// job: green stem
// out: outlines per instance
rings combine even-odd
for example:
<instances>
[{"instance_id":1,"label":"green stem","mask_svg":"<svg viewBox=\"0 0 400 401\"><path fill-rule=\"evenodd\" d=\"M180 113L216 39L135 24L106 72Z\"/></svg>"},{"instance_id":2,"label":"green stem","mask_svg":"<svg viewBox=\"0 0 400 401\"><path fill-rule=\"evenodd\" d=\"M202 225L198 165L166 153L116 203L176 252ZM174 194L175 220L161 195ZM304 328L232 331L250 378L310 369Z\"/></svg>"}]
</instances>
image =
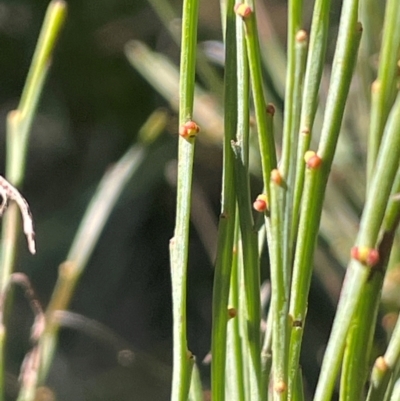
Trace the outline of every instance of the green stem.
<instances>
[{"instance_id":1,"label":"green stem","mask_svg":"<svg viewBox=\"0 0 400 401\"><path fill-rule=\"evenodd\" d=\"M392 187L399 164L400 152L400 137L398 133L400 129L400 94L398 97L389 116L378 157L361 221L359 233L356 242L357 247L375 248ZM353 258L349 264L330 338L327 347L316 392L315 401L329 400L331 395L345 345L347 334L356 309L362 297L367 281L371 274L371 269ZM385 253L380 258L385 261Z\"/></svg>"},{"instance_id":2,"label":"green stem","mask_svg":"<svg viewBox=\"0 0 400 401\"><path fill-rule=\"evenodd\" d=\"M61 0L53 0L49 4L39 37L31 65L24 88L18 108L9 118L15 119L15 130L11 130L7 135L7 156L6 165L7 177L13 185L19 186L22 183L25 169L26 153L31 125L36 112L39 100L50 65L53 51L66 17L67 5L65 1Z\"/></svg>"},{"instance_id":3,"label":"green stem","mask_svg":"<svg viewBox=\"0 0 400 401\"><path fill-rule=\"evenodd\" d=\"M213 293L213 304L212 343L211 347L212 357L211 373L212 391L212 398L219 401L223 401L225 397L226 344L227 340L227 328L229 291L233 252L236 205L234 171L234 157L231 147L231 141L235 139L237 126L237 87L236 64L236 45L235 16L233 10L233 0L228 0L226 11L226 22L225 45L226 53L225 78L225 91L224 100L225 104L223 156L222 199L221 213L218 230L217 256L215 266Z\"/></svg>"},{"instance_id":4,"label":"green stem","mask_svg":"<svg viewBox=\"0 0 400 401\"><path fill-rule=\"evenodd\" d=\"M254 1L249 0L245 3L248 4L252 11L249 16L244 18L245 28L245 35L249 66L251 83L256 119L260 147L260 151L262 156L262 175L264 184L268 196L269 192L269 179L271 170L276 167L276 154L274 140L270 125L268 122L268 118L266 110L266 104L263 91L262 75L261 70L261 61L259 44L256 21Z\"/></svg>"},{"instance_id":5,"label":"green stem","mask_svg":"<svg viewBox=\"0 0 400 401\"><path fill-rule=\"evenodd\" d=\"M400 319L398 319L390 341L383 357L379 357L376 361L372 371L370 383L370 388L368 394L367 401L377 401L383 399L392 375L400 359Z\"/></svg>"},{"instance_id":6,"label":"green stem","mask_svg":"<svg viewBox=\"0 0 400 401\"><path fill-rule=\"evenodd\" d=\"M258 248L258 235L253 228L254 226L252 214L252 208L250 200L250 190L248 173L242 158L243 151L238 144L233 144L233 148L236 157L235 162L236 191L240 229L242 241L243 263L245 267L244 272L244 278L246 302L247 330L245 334L245 340L250 356L249 372L251 399L255 401L261 400L261 347L260 328L261 316L260 293L260 278Z\"/></svg>"},{"instance_id":7,"label":"green stem","mask_svg":"<svg viewBox=\"0 0 400 401\"><path fill-rule=\"evenodd\" d=\"M66 15L66 3L61 0L53 0L48 7L22 94L18 109L10 112L7 117L6 150L6 177L14 186L21 186L25 175L26 157L28 143L31 126L36 112L45 81L51 62L51 57L58 37ZM3 292L7 286L10 276L14 269L15 259L17 248L17 238L19 231L19 210L16 204L11 204L3 219L0 261L0 291ZM0 358L1 362L0 377L0 401L4 401L4 344L6 336L5 332L1 335Z\"/></svg>"},{"instance_id":8,"label":"green stem","mask_svg":"<svg viewBox=\"0 0 400 401\"><path fill-rule=\"evenodd\" d=\"M396 94L396 82L398 74L398 59L400 47L400 2L397 0L388 0L386 4L386 9L384 23L381 52L379 58L378 78L372 85L372 102L367 161L367 171L368 185L371 182L380 145L385 124Z\"/></svg>"},{"instance_id":9,"label":"green stem","mask_svg":"<svg viewBox=\"0 0 400 401\"><path fill-rule=\"evenodd\" d=\"M230 400L235 401L246 401L245 392L244 359L240 330L240 321L239 314L243 313L240 307L239 295L240 289L239 260L239 255L238 250L241 245L239 241L239 225L236 223L235 234L235 251L233 256L231 276L230 295L229 305L235 312L237 316L232 316L228 324L228 337L227 364L226 368L228 377L230 377L230 380L226 382L229 389Z\"/></svg>"},{"instance_id":10,"label":"green stem","mask_svg":"<svg viewBox=\"0 0 400 401\"><path fill-rule=\"evenodd\" d=\"M304 182L305 165L303 159L305 152L309 149L314 121L318 103L319 88L324 65L329 26L330 0L316 0L314 7L306 69L304 80L299 135L298 151L296 173L294 188L294 199L292 217L292 236L291 243L294 244L297 236L299 221L299 214Z\"/></svg>"},{"instance_id":11,"label":"green stem","mask_svg":"<svg viewBox=\"0 0 400 401\"><path fill-rule=\"evenodd\" d=\"M270 187L271 233L269 240L270 257L271 265L271 284L272 292L271 299L272 321L272 344L273 366L273 399L277 401L283 401L287 399L288 377L287 365L288 353L288 292L286 272L283 267L283 257L281 235L281 229L283 222L282 210L279 199L279 195L280 189L277 183L271 180Z\"/></svg>"},{"instance_id":12,"label":"green stem","mask_svg":"<svg viewBox=\"0 0 400 401\"><path fill-rule=\"evenodd\" d=\"M173 311L173 371L171 399L175 401L187 401L189 391L193 358L187 347L187 319L186 312L188 247L189 243L190 209L191 201L192 172L194 156L195 138L187 138L179 137L176 218L174 236L170 244ZM195 71L197 38L198 0L185 0L183 4L182 33L180 76L180 93L179 123L180 127L192 119L195 84Z\"/></svg>"},{"instance_id":13,"label":"green stem","mask_svg":"<svg viewBox=\"0 0 400 401\"><path fill-rule=\"evenodd\" d=\"M289 371L294 374L298 367L300 344L304 327L307 307L307 300L311 281L314 250L320 221L325 190L335 151L342 120L346 101L354 68L361 32L360 27L357 22L358 0L348 0L343 3L341 20L336 51L333 64L332 74L318 154L313 156L323 164L311 166L306 172L303 197L295 256L290 306L290 314L293 320L290 349Z\"/></svg>"}]
</instances>

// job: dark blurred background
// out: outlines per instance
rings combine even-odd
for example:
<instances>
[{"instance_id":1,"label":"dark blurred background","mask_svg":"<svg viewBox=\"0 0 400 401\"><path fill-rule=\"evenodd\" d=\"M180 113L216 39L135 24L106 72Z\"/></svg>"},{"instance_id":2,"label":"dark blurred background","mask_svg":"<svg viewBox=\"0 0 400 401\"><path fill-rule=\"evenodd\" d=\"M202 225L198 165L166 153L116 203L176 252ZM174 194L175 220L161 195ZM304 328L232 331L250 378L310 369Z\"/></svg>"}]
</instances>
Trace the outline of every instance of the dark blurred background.
<instances>
[{"instance_id":1,"label":"dark blurred background","mask_svg":"<svg viewBox=\"0 0 400 401\"><path fill-rule=\"evenodd\" d=\"M139 128L154 109L168 105L131 66L123 53L124 44L131 39L140 40L178 62L179 50L146 1L100 0L70 0L66 24L54 55L54 59L31 135L25 184L21 190L29 201L35 219L37 236L37 256L28 256L23 237L17 269L28 274L43 305L47 303L57 276L58 266L65 258L81 218L97 184L107 168L120 157L135 139ZM131 193L128 185L113 211L73 298L71 311L78 314L69 316L71 323L61 330L60 345L47 383L58 401L169 400L170 389L171 339L171 306L168 243L173 231L175 189L164 173L176 156L176 116L170 111L171 122L162 138L154 147L151 160L157 167L140 193ZM5 120L7 112L17 106L48 2L44 0L0 0L0 160L5 160ZM211 323L212 261L197 231L193 228L191 237L188 293L189 347L196 356L207 388L209 366L200 363L209 351ZM333 312L331 301L323 296L316 282L310 304L318 305L319 310L310 312L303 364L309 388L314 386L318 371L318 353L326 339ZM9 374L8 396L13 401L17 388L16 378L24 355L29 348L29 332L32 319L27 304L17 290L13 320L11 324L7 367ZM216 222L219 209L221 151L220 147L198 143L195 176L197 188L205 197ZM198 40L221 40L219 8L217 0L202 2ZM286 24L286 3L271 0L266 5L284 44ZM138 356L132 359L122 350L133 350ZM334 10L332 20L338 20L339 12ZM182 4L175 0L177 12ZM79 321L80 315L90 320Z\"/></svg>"}]
</instances>

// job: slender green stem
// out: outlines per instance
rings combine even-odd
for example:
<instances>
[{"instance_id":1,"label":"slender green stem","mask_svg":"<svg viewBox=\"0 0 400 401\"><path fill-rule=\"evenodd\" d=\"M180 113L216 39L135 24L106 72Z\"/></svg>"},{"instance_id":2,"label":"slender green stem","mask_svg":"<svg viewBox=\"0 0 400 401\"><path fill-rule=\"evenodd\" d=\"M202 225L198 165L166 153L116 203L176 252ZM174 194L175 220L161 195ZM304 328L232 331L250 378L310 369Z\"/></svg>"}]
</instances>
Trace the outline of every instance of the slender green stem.
<instances>
[{"instance_id":1,"label":"slender green stem","mask_svg":"<svg viewBox=\"0 0 400 401\"><path fill-rule=\"evenodd\" d=\"M260 292L260 278L258 248L258 237L253 228L254 227L250 197L250 192L248 172L243 162L242 156L243 152L241 148L238 144L234 144L233 147L236 157L235 162L236 191L240 229L242 241L243 263L245 267L244 272L244 279L246 299L246 311L247 321L246 344L250 354L250 362L249 369L251 400L261 400L261 348L260 327L261 317Z\"/></svg>"},{"instance_id":2,"label":"slender green stem","mask_svg":"<svg viewBox=\"0 0 400 401\"><path fill-rule=\"evenodd\" d=\"M291 243L294 244L298 232L299 214L304 182L304 178L305 166L303 158L305 153L309 149L311 138L313 125L317 109L319 88L324 65L329 26L330 0L316 0L314 7L306 68L304 80L304 89L302 97L302 107L301 111L297 162L295 183L294 188L294 199L292 216L292 236Z\"/></svg>"},{"instance_id":3,"label":"slender green stem","mask_svg":"<svg viewBox=\"0 0 400 401\"><path fill-rule=\"evenodd\" d=\"M289 392L289 399L293 380L288 376L289 334L288 314L289 310L289 295L292 267L292 257L293 247L291 241L293 194L293 190L296 171L297 143L300 115L302 86L304 75L307 38L304 31L298 31L301 23L302 2L293 1L289 8L289 28L288 32L289 64L287 75L282 160L279 168L284 184L279 186L271 182L271 207L272 243L271 250L275 250L275 256L271 258L272 309L274 313L273 324L273 349L274 363L273 367L274 381L274 397L278 400L285 400Z\"/></svg>"},{"instance_id":4,"label":"slender green stem","mask_svg":"<svg viewBox=\"0 0 400 401\"><path fill-rule=\"evenodd\" d=\"M382 272L376 272L368 281L361 297L361 301L358 305L348 335L343 360L341 375L340 400L346 401L350 401L362 399L367 378L367 368L370 363L371 351L375 330L380 298L380 292L383 281L383 276Z\"/></svg>"},{"instance_id":5,"label":"slender green stem","mask_svg":"<svg viewBox=\"0 0 400 401\"><path fill-rule=\"evenodd\" d=\"M296 380L295 385L293 389L293 401L303 401L305 400L304 393L304 389L302 375L302 369L299 367L297 371Z\"/></svg>"},{"instance_id":6,"label":"slender green stem","mask_svg":"<svg viewBox=\"0 0 400 401\"><path fill-rule=\"evenodd\" d=\"M22 94L18 109L10 112L7 117L6 152L6 176L11 183L16 186L21 186L24 178L26 162L26 155L31 125L36 112L45 81L51 62L51 57L58 37L66 15L66 3L61 0L53 0L48 7ZM9 278L13 271L17 247L17 238L19 231L19 211L16 204L12 204L3 218L0 263L1 268L0 277L0 291L3 292L7 286ZM6 334L5 331L1 337L0 358L1 362L0 379L0 400L4 401L4 345Z\"/></svg>"},{"instance_id":7,"label":"slender green stem","mask_svg":"<svg viewBox=\"0 0 400 401\"><path fill-rule=\"evenodd\" d=\"M265 330L261 356L262 369L263 381L262 386L263 394L263 400L268 400L268 391L270 380L270 374L272 366L272 308L269 308L268 314L266 322L266 330Z\"/></svg>"},{"instance_id":8,"label":"slender green stem","mask_svg":"<svg viewBox=\"0 0 400 401\"><path fill-rule=\"evenodd\" d=\"M66 17L67 5L65 1L61 0L53 0L49 4L27 78L18 108L9 118L15 119L15 130L11 130L7 135L7 154L6 167L7 177L13 184L17 186L21 184L24 176L26 156L26 151L28 143L30 128L37 109L38 103L50 65L53 51Z\"/></svg>"},{"instance_id":9,"label":"slender green stem","mask_svg":"<svg viewBox=\"0 0 400 401\"><path fill-rule=\"evenodd\" d=\"M372 371L369 391L367 401L377 401L383 399L385 393L387 389L391 376L396 368L400 359L400 319L398 319L390 341L383 357L379 357L376 361Z\"/></svg>"},{"instance_id":10,"label":"slender green stem","mask_svg":"<svg viewBox=\"0 0 400 401\"><path fill-rule=\"evenodd\" d=\"M396 401L400 399L400 381L397 381L394 386L392 395L390 399L390 401Z\"/></svg>"},{"instance_id":11,"label":"slender green stem","mask_svg":"<svg viewBox=\"0 0 400 401\"><path fill-rule=\"evenodd\" d=\"M245 28L245 35L247 51L249 62L249 66L252 91L255 109L257 127L260 146L260 150L262 157L262 175L267 194L269 193L269 179L271 170L276 167L276 153L273 135L268 120L266 109L266 104L263 91L262 75L261 70L261 61L259 44L256 21L254 1L250 0L245 3L248 4L252 11L248 16L244 18Z\"/></svg>"},{"instance_id":12,"label":"slender green stem","mask_svg":"<svg viewBox=\"0 0 400 401\"><path fill-rule=\"evenodd\" d=\"M367 173L368 183L371 182L385 124L396 93L396 83L398 72L398 61L400 46L400 2L397 0L388 0L386 6L381 51L379 59L379 66L377 79L372 86L372 101L368 151L367 160Z\"/></svg>"},{"instance_id":13,"label":"slender green stem","mask_svg":"<svg viewBox=\"0 0 400 401\"><path fill-rule=\"evenodd\" d=\"M348 335L342 370L341 391L341 399L350 401L356 399L360 399L365 385L367 372L365 368L369 363L372 344L380 301L381 290L384 276L382 271L377 270L369 277L362 294ZM382 225L380 247L380 259L379 263L383 270L388 263L394 241L396 230L400 220L400 203L393 197L389 202ZM378 384L379 389L375 394L375 384L377 383L372 380L370 388L370 393L379 395L375 400L382 399L384 393L383 388L387 385ZM398 169L391 193L396 195L400 190L400 172Z\"/></svg>"},{"instance_id":14,"label":"slender green stem","mask_svg":"<svg viewBox=\"0 0 400 401\"><path fill-rule=\"evenodd\" d=\"M290 349L289 371L293 374L297 369L300 347L298 343L301 339L304 327L307 304L307 295L309 291L312 272L313 256L321 215L325 189L335 151L347 96L354 68L361 31L357 21L358 1L348 0L343 3L341 20L336 51L334 59L331 81L327 102L318 154L314 156L316 163L310 165L306 173L295 256L290 306L290 314L293 320Z\"/></svg>"},{"instance_id":15,"label":"slender green stem","mask_svg":"<svg viewBox=\"0 0 400 401\"><path fill-rule=\"evenodd\" d=\"M302 22L303 0L290 0L288 8L288 51L285 98L284 121L284 125L282 151L282 158L280 162L280 171L285 181L289 175L290 167L294 168L293 162L295 159L295 151L297 142L295 136L296 133L294 127L298 125L297 118L298 118L299 100L299 86L301 87L302 77L298 76L300 69L298 63L300 62L297 49L299 42L296 36L301 28Z\"/></svg>"},{"instance_id":16,"label":"slender green stem","mask_svg":"<svg viewBox=\"0 0 400 401\"><path fill-rule=\"evenodd\" d=\"M288 291L286 273L283 266L283 257L281 235L281 230L283 223L282 209L280 204L279 195L280 190L279 185L271 179L270 189L271 231L272 235L270 239L271 281L271 286L272 290L271 295L272 325L272 344L273 366L273 399L277 401L283 401L287 399L288 377L287 365L288 355Z\"/></svg>"},{"instance_id":17,"label":"slender green stem","mask_svg":"<svg viewBox=\"0 0 400 401\"><path fill-rule=\"evenodd\" d=\"M25 171L26 153L31 125L36 112L39 100L49 68L52 54L58 36L66 15L66 2L59 0L53 0L48 7L26 82L18 109L10 112L7 118L7 138L6 177L13 185L18 186L22 184ZM4 289L7 284L8 278L13 269L16 249L16 240L18 231L19 213L18 208L13 206L8 211L4 217L2 231L1 263L0 288Z\"/></svg>"},{"instance_id":18,"label":"slender green stem","mask_svg":"<svg viewBox=\"0 0 400 401\"><path fill-rule=\"evenodd\" d=\"M181 136L179 140L176 218L174 235L170 245L173 311L173 371L171 399L175 401L186 401L188 397L193 363L193 358L187 347L187 320L186 311L188 247L189 239L191 193L195 138L185 138ZM180 76L180 94L179 123L181 127L192 120L195 83L195 72L197 37L198 0L185 0L183 4L182 33Z\"/></svg>"},{"instance_id":19,"label":"slender green stem","mask_svg":"<svg viewBox=\"0 0 400 401\"><path fill-rule=\"evenodd\" d=\"M224 76L225 91L224 100L225 104L223 156L223 180L221 212L218 231L217 255L215 266L213 294L212 352L211 378L212 386L212 398L219 401L223 401L225 397L225 377L226 355L227 329L229 291L233 252L236 205L234 171L234 158L230 142L235 139L237 126L237 87L236 64L236 41L235 16L233 10L233 0L227 1L226 18L225 46L226 52L225 77Z\"/></svg>"},{"instance_id":20,"label":"slender green stem","mask_svg":"<svg viewBox=\"0 0 400 401\"><path fill-rule=\"evenodd\" d=\"M389 116L382 142L360 225L360 230L356 242L357 247L375 248L392 187L399 164L400 152L400 137L398 133L400 129L400 95L398 95L396 102ZM371 272L365 265L357 260L352 259L349 264L330 338L327 347L316 392L315 401L321 401L330 399L343 352L349 328L358 304L362 301L362 295ZM380 258L385 260L384 253Z\"/></svg>"},{"instance_id":21,"label":"slender green stem","mask_svg":"<svg viewBox=\"0 0 400 401\"><path fill-rule=\"evenodd\" d=\"M191 381L189 395L189 401L203 401L204 399L202 385L199 371L196 363L194 363L191 377Z\"/></svg>"},{"instance_id":22,"label":"slender green stem","mask_svg":"<svg viewBox=\"0 0 400 401\"><path fill-rule=\"evenodd\" d=\"M237 221L235 229L235 251L233 256L231 276L230 295L229 304L234 312L228 324L228 336L227 365L226 370L230 380L226 382L227 384L227 391L229 388L229 399L233 401L246 401L245 392L244 359L240 330L240 319L238 315L243 313L240 307L239 292L240 294L239 255L238 249L241 244L239 241L239 226Z\"/></svg>"}]
</instances>

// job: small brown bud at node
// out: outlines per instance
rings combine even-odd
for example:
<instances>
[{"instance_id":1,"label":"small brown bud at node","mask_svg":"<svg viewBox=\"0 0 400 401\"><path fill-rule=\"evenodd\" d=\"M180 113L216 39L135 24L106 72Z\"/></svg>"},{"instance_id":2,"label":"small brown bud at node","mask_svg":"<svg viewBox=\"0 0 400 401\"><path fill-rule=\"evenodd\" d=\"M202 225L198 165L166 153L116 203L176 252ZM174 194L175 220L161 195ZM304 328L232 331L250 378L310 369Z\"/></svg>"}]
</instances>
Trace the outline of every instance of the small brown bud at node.
<instances>
[{"instance_id":1,"label":"small brown bud at node","mask_svg":"<svg viewBox=\"0 0 400 401\"><path fill-rule=\"evenodd\" d=\"M179 130L179 135L184 138L187 139L195 138L200 130L200 127L193 121L187 121L185 124L181 125L180 129Z\"/></svg>"},{"instance_id":2,"label":"small brown bud at node","mask_svg":"<svg viewBox=\"0 0 400 401\"><path fill-rule=\"evenodd\" d=\"M306 152L304 156L304 159L308 168L312 169L317 168L321 165L322 161L322 159L313 151L310 150Z\"/></svg>"},{"instance_id":3,"label":"small brown bud at node","mask_svg":"<svg viewBox=\"0 0 400 401\"><path fill-rule=\"evenodd\" d=\"M272 103L268 103L267 108L266 106L266 110L267 114L271 115L273 117L276 111L276 109L274 105Z\"/></svg>"},{"instance_id":4,"label":"small brown bud at node","mask_svg":"<svg viewBox=\"0 0 400 401\"><path fill-rule=\"evenodd\" d=\"M385 372L388 368L388 366L383 356L381 356L377 358L374 365L375 365L376 368L383 372Z\"/></svg>"},{"instance_id":5,"label":"small brown bud at node","mask_svg":"<svg viewBox=\"0 0 400 401\"><path fill-rule=\"evenodd\" d=\"M192 352L188 350L187 349L187 353L186 355L188 360L190 360L194 358L194 356Z\"/></svg>"},{"instance_id":6,"label":"small brown bud at node","mask_svg":"<svg viewBox=\"0 0 400 401\"><path fill-rule=\"evenodd\" d=\"M362 32L363 30L363 26L361 22L359 20L356 25L356 29L358 32Z\"/></svg>"},{"instance_id":7,"label":"small brown bud at node","mask_svg":"<svg viewBox=\"0 0 400 401\"><path fill-rule=\"evenodd\" d=\"M253 204L253 208L258 212L265 212L268 208L268 199L266 195L265 194L261 194L259 195L258 195L254 203Z\"/></svg>"},{"instance_id":8,"label":"small brown bud at node","mask_svg":"<svg viewBox=\"0 0 400 401\"><path fill-rule=\"evenodd\" d=\"M228 317L231 319L236 317L237 315L237 309L232 307L228 308Z\"/></svg>"},{"instance_id":9,"label":"small brown bud at node","mask_svg":"<svg viewBox=\"0 0 400 401\"><path fill-rule=\"evenodd\" d=\"M310 133L310 129L309 127L305 127L301 129L301 134L305 135L309 135Z\"/></svg>"},{"instance_id":10,"label":"small brown bud at node","mask_svg":"<svg viewBox=\"0 0 400 401\"><path fill-rule=\"evenodd\" d=\"M246 18L251 15L252 11L251 7L243 3L238 3L234 6L234 10L237 15L243 18Z\"/></svg>"},{"instance_id":11,"label":"small brown bud at node","mask_svg":"<svg viewBox=\"0 0 400 401\"><path fill-rule=\"evenodd\" d=\"M278 393L282 393L286 391L287 389L286 383L284 381L280 380L274 385L274 390Z\"/></svg>"},{"instance_id":12,"label":"small brown bud at node","mask_svg":"<svg viewBox=\"0 0 400 401\"><path fill-rule=\"evenodd\" d=\"M271 172L271 179L276 185L280 186L282 183L282 177L278 169L273 169Z\"/></svg>"},{"instance_id":13,"label":"small brown bud at node","mask_svg":"<svg viewBox=\"0 0 400 401\"><path fill-rule=\"evenodd\" d=\"M304 42L308 40L308 35L306 31L304 30L299 30L296 35L295 38L297 42Z\"/></svg>"}]
</instances>

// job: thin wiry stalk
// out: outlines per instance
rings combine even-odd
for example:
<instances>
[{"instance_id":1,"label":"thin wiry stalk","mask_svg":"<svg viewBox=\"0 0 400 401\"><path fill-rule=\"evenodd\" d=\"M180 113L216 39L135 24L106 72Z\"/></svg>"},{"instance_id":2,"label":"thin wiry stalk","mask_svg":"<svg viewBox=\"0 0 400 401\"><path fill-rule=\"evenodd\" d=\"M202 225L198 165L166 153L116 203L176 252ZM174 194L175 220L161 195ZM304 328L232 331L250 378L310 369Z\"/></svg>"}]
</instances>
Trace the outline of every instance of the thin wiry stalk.
<instances>
[{"instance_id":1,"label":"thin wiry stalk","mask_svg":"<svg viewBox=\"0 0 400 401\"><path fill-rule=\"evenodd\" d=\"M226 6L225 14L226 18L225 46L226 58L224 82L225 92L224 99L225 110L224 123L225 129L223 145L223 166L221 211L218 232L217 257L216 256L213 290L212 319L212 342L211 346L212 356L211 374L212 388L212 398L223 401L225 397L225 377L226 355L227 332L229 289L233 255L236 206L234 171L234 159L231 147L231 141L235 139L237 126L237 87L236 64L236 39L235 16L233 12L233 0L228 0Z\"/></svg>"},{"instance_id":2,"label":"thin wiry stalk","mask_svg":"<svg viewBox=\"0 0 400 401\"><path fill-rule=\"evenodd\" d=\"M357 237L355 249L373 250L378 248L378 252L386 252L390 250L381 249L377 241L392 187L398 168L398 161L400 157L400 137L398 133L400 129L400 95L398 95L396 102L389 116L380 150L361 221L359 233ZM331 334L326 351L316 392L315 400L321 401L330 399L331 394L339 367L345 344L348 331L356 309L359 303L363 302L362 295L369 277L374 266L370 267L363 261L353 257L348 267L344 284ZM380 259L385 260L385 254L378 255Z\"/></svg>"},{"instance_id":3,"label":"thin wiry stalk","mask_svg":"<svg viewBox=\"0 0 400 401\"><path fill-rule=\"evenodd\" d=\"M325 190L336 147L345 105L355 64L361 31L357 21L358 1L350 0L344 2L343 7L336 50L334 60L330 88L328 96L318 153L309 155L307 162L307 167L295 256L290 305L290 314L293 320L290 349L290 372L296 371L299 358L300 343L304 328L307 305L307 295L309 291L312 272L314 250L319 227ZM346 65L345 70L342 65Z\"/></svg>"},{"instance_id":4,"label":"thin wiry stalk","mask_svg":"<svg viewBox=\"0 0 400 401\"><path fill-rule=\"evenodd\" d=\"M386 5L381 52L379 58L379 63L378 76L372 87L372 99L371 116L368 148L367 171L368 184L372 180L377 156L379 149L383 132L388 115L396 95L396 84L398 73L398 59L400 48L400 11L400 2L396 0L389 0Z\"/></svg>"},{"instance_id":5,"label":"thin wiry stalk","mask_svg":"<svg viewBox=\"0 0 400 401\"><path fill-rule=\"evenodd\" d=\"M193 357L188 349L187 340L186 291L190 216L192 173L194 156L195 138L189 130L198 130L194 122L193 128L188 128L192 123L195 82L195 71L197 38L198 0L185 0L183 4L181 53L180 63L180 90L179 121L180 129L187 130L189 137L182 131L179 139L178 156L177 193L176 218L174 236L171 241L170 248L173 310L173 371L171 400L186 401L189 392L193 362Z\"/></svg>"}]
</instances>

